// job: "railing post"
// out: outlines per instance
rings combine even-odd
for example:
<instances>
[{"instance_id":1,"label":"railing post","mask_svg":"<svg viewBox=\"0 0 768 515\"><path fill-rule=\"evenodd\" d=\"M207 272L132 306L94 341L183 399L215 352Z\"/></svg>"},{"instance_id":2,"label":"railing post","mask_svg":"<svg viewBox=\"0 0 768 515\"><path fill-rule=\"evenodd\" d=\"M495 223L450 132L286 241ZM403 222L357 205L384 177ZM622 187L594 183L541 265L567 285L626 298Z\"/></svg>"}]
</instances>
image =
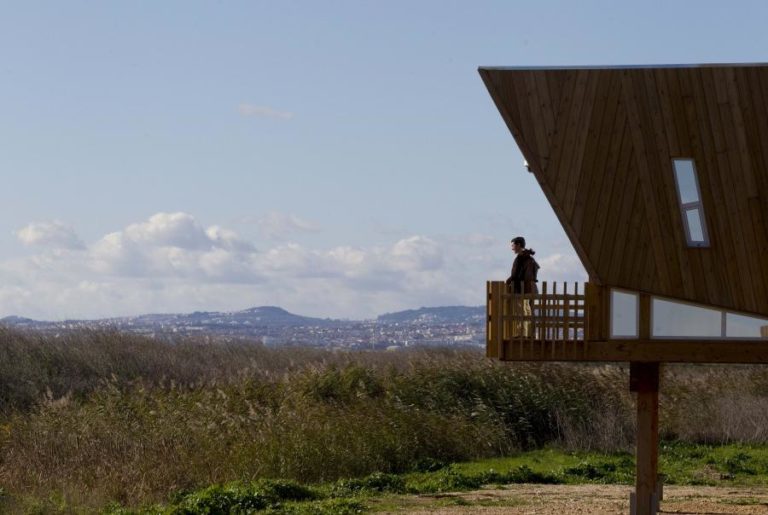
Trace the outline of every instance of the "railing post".
<instances>
[{"instance_id":1,"label":"railing post","mask_svg":"<svg viewBox=\"0 0 768 515\"><path fill-rule=\"evenodd\" d=\"M592 282L587 282L585 290L586 295L585 316L586 320L585 329L585 340L598 341L607 339L607 324L609 313L607 307L606 289Z\"/></svg>"},{"instance_id":2,"label":"railing post","mask_svg":"<svg viewBox=\"0 0 768 515\"><path fill-rule=\"evenodd\" d=\"M495 343L492 325L493 323L492 306L494 300L492 293L492 281L487 281L486 290L486 357L495 358L498 353L495 347Z\"/></svg>"},{"instance_id":3,"label":"railing post","mask_svg":"<svg viewBox=\"0 0 768 515\"><path fill-rule=\"evenodd\" d=\"M575 340L571 336L571 331L573 323L571 311L571 294L569 294L568 282L563 282L563 299L560 303L560 309L563 315L561 326L562 326L562 343L563 353L568 346L568 342ZM578 292L578 282L574 286L574 291L573 296L575 297Z\"/></svg>"},{"instance_id":4,"label":"railing post","mask_svg":"<svg viewBox=\"0 0 768 515\"><path fill-rule=\"evenodd\" d=\"M539 339L543 341L547 341L549 334L548 324L549 316L549 310L547 298L548 284L545 280L542 285L541 311L540 324Z\"/></svg>"},{"instance_id":5,"label":"railing post","mask_svg":"<svg viewBox=\"0 0 768 515\"><path fill-rule=\"evenodd\" d=\"M490 345L487 350L487 356L496 358L504 359L503 350L503 332L504 322L502 317L503 307L503 294L505 283L498 281L494 281L490 283L490 293L490 322L491 338Z\"/></svg>"}]
</instances>

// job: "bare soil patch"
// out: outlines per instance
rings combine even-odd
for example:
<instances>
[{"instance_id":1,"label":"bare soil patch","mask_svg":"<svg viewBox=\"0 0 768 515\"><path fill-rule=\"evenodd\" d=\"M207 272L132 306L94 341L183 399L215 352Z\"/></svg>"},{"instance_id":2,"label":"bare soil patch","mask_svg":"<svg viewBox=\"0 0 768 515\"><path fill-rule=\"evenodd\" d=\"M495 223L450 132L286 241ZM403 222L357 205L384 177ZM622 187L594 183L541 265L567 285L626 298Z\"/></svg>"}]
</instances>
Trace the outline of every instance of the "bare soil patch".
<instances>
[{"instance_id":1,"label":"bare soil patch","mask_svg":"<svg viewBox=\"0 0 768 515\"><path fill-rule=\"evenodd\" d=\"M629 511L629 497L632 487L613 485L509 485L502 488L484 489L468 492L389 498L373 509L386 513L438 514L522 514L555 515L586 514L594 515L609 514L626 515ZM660 513L699 515L717 515L768 514L768 491L764 488L737 487L731 488L715 487L665 486Z\"/></svg>"}]
</instances>

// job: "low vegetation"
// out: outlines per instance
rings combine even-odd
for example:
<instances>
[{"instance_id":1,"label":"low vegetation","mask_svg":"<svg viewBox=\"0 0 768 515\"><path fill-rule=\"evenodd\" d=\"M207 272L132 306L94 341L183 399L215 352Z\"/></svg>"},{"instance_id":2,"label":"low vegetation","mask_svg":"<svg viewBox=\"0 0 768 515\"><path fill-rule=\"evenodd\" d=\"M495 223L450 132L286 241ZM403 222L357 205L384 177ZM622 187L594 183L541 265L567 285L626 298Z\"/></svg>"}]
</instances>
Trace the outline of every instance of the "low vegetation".
<instances>
[{"instance_id":1,"label":"low vegetation","mask_svg":"<svg viewBox=\"0 0 768 515\"><path fill-rule=\"evenodd\" d=\"M204 503L240 503L234 511L267 510L289 513L353 513L363 509L359 498L379 493L444 491L507 482L629 481L632 476L633 409L626 368L620 366L501 364L486 360L479 351L439 349L397 352L337 352L298 348L267 349L257 344L200 341L160 342L132 335L82 331L55 338L0 329L0 501L14 510L66 511L160 507L170 513L222 513ZM763 367L676 366L665 369L662 404L662 436L668 441L661 456L676 456L666 467L688 482L766 474L759 447L744 447L743 454L718 451L714 444L768 444L768 370ZM691 452L702 454L690 460L712 460L699 476L685 476L682 468ZM572 461L541 468L535 462L554 446ZM515 455L530 450L529 460L505 467L475 461ZM483 470L449 464L474 460Z\"/></svg>"},{"instance_id":2,"label":"low vegetation","mask_svg":"<svg viewBox=\"0 0 768 515\"><path fill-rule=\"evenodd\" d=\"M237 481L189 491L181 490L169 496L167 502L129 508L113 503L103 510L114 515L145 514L171 515L223 513L346 514L392 510L410 504L408 495L430 496L439 505L440 494L520 483L557 484L629 484L633 482L634 458L626 453L569 452L549 448L517 453L511 457L488 459L442 466L436 470L398 474L375 473L367 476L324 483L304 484L295 481L262 479L250 482ZM663 443L661 467L666 485L753 486L768 487L768 451L765 447L734 444L721 446L677 443ZM62 511L63 505L57 507L37 501L36 508L41 511ZM737 498L728 502L748 503L749 499ZM449 497L450 502L461 502L461 497Z\"/></svg>"}]
</instances>

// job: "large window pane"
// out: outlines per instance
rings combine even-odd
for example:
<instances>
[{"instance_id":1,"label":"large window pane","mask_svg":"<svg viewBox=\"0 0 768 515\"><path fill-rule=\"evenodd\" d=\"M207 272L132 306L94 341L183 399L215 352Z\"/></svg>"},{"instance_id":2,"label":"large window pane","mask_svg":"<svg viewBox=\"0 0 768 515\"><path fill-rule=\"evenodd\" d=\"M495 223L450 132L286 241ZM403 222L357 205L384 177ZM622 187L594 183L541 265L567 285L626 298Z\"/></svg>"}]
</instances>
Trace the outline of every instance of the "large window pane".
<instances>
[{"instance_id":1,"label":"large window pane","mask_svg":"<svg viewBox=\"0 0 768 515\"><path fill-rule=\"evenodd\" d=\"M680 199L682 204L686 204L700 201L692 159L675 159L673 161Z\"/></svg>"},{"instance_id":2,"label":"large window pane","mask_svg":"<svg viewBox=\"0 0 768 515\"><path fill-rule=\"evenodd\" d=\"M611 290L611 337L623 337L638 338L638 296L637 294Z\"/></svg>"},{"instance_id":3,"label":"large window pane","mask_svg":"<svg viewBox=\"0 0 768 515\"><path fill-rule=\"evenodd\" d=\"M652 302L652 337L722 337L722 319L723 313L718 310L710 309L654 298Z\"/></svg>"},{"instance_id":4,"label":"large window pane","mask_svg":"<svg viewBox=\"0 0 768 515\"><path fill-rule=\"evenodd\" d=\"M768 320L731 313L727 313L726 318L726 337L757 338L761 338L761 327L765 326L768 327Z\"/></svg>"}]
</instances>

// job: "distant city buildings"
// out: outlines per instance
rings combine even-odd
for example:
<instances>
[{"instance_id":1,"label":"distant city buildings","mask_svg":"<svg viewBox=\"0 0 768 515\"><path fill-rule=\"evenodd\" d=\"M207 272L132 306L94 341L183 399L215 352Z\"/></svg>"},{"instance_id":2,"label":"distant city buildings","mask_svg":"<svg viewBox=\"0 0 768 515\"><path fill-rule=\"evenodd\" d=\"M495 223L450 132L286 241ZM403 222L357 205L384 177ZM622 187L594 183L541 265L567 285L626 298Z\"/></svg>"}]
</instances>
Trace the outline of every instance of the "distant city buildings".
<instances>
[{"instance_id":1,"label":"distant city buildings","mask_svg":"<svg viewBox=\"0 0 768 515\"><path fill-rule=\"evenodd\" d=\"M230 313L207 312L184 315L152 315L96 320L44 322L16 317L10 317L0 320L0 324L23 329L30 329L56 335L69 331L87 329L124 331L160 339L209 336L221 341L257 341L269 347L294 346L306 346L354 350L374 349L395 351L403 348L425 346L468 346L485 347L485 307L423 308L419 310L389 314L375 320L355 321L310 318L291 314L279 308L265 307Z\"/></svg>"}]
</instances>

